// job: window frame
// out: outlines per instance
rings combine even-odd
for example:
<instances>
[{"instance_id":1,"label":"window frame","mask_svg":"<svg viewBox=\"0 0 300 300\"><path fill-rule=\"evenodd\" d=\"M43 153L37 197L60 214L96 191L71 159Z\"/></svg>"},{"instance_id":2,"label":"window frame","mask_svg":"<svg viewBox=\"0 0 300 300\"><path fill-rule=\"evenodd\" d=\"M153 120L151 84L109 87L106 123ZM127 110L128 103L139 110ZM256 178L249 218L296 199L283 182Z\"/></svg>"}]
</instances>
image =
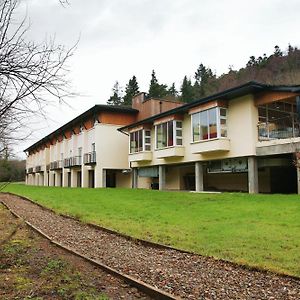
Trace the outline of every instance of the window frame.
<instances>
[{"instance_id":1,"label":"window frame","mask_svg":"<svg viewBox=\"0 0 300 300\"><path fill-rule=\"evenodd\" d=\"M183 145L183 133L182 135L183 122L184 121L180 120L175 119L177 120L171 120L155 125L155 150L160 150L175 147L182 147ZM162 143L165 138L163 136L163 127L166 126L167 133L166 134L166 146L161 145L163 146L159 147L158 145L158 141L159 142L157 137L158 133L158 127L161 127L162 135ZM169 134L169 130L170 126L169 125L171 121L172 123L172 134L171 132L172 140L172 144L169 145L170 138ZM180 135L177 135L177 131L180 131ZM179 139L181 142L181 144L178 143ZM177 126L180 122L181 126Z\"/></svg>"},{"instance_id":2,"label":"window frame","mask_svg":"<svg viewBox=\"0 0 300 300\"><path fill-rule=\"evenodd\" d=\"M227 133L228 127L227 129L228 115L228 109L225 107L218 106L207 109L191 114L191 122L190 120L191 128L191 143L196 143L201 142L218 139L223 138L227 138ZM209 112L213 110L215 110L216 118L216 122L217 136L215 137L210 137L210 125L211 125L209 116ZM203 139L202 137L201 124L201 113L206 113L206 121L207 135L207 139ZM198 118L198 132L199 140L194 140L194 118ZM225 110L225 116L221 115L221 110ZM226 135L222 136L222 129L224 130L225 134ZM224 124L221 124L221 120L225 120Z\"/></svg>"},{"instance_id":3,"label":"window frame","mask_svg":"<svg viewBox=\"0 0 300 300\"><path fill-rule=\"evenodd\" d=\"M140 130L133 131L129 133L129 154L139 153L144 152L151 151L151 130L149 129L138 129ZM133 135L133 141L138 144L133 148L135 148L133 152L132 148L131 143L132 142L131 138ZM139 144L141 140L142 144L141 147ZM145 142L147 141L148 138L149 140L149 142ZM149 148L149 150L148 150L145 148ZM142 135L141 137L139 136ZM137 136L137 140L136 138Z\"/></svg>"}]
</instances>

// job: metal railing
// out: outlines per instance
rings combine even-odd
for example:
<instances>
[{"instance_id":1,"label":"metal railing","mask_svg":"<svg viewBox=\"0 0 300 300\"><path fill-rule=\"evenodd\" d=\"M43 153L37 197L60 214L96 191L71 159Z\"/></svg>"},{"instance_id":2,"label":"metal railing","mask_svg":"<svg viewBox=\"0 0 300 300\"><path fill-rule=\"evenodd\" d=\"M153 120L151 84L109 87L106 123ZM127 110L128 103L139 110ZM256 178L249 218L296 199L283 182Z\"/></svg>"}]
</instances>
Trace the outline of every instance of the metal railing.
<instances>
[{"instance_id":1,"label":"metal railing","mask_svg":"<svg viewBox=\"0 0 300 300\"><path fill-rule=\"evenodd\" d=\"M63 167L62 162L62 160L56 160L58 161L54 161L50 163L50 170L62 169L61 168Z\"/></svg>"},{"instance_id":2,"label":"metal railing","mask_svg":"<svg viewBox=\"0 0 300 300\"><path fill-rule=\"evenodd\" d=\"M275 128L273 124L272 125L267 123L262 123L258 125L258 135L259 141L269 140L280 139L285 139L290 138L299 137L299 129L295 127L279 127Z\"/></svg>"},{"instance_id":3,"label":"metal railing","mask_svg":"<svg viewBox=\"0 0 300 300\"><path fill-rule=\"evenodd\" d=\"M91 151L93 152L85 153L84 156L84 164L95 164L96 162L96 151Z\"/></svg>"},{"instance_id":4,"label":"metal railing","mask_svg":"<svg viewBox=\"0 0 300 300\"><path fill-rule=\"evenodd\" d=\"M38 165L40 166L36 166L35 168L35 172L41 172L42 170L42 166Z\"/></svg>"},{"instance_id":5,"label":"metal railing","mask_svg":"<svg viewBox=\"0 0 300 300\"><path fill-rule=\"evenodd\" d=\"M28 167L28 172L26 173L34 173L33 167L29 168Z\"/></svg>"},{"instance_id":6,"label":"metal railing","mask_svg":"<svg viewBox=\"0 0 300 300\"><path fill-rule=\"evenodd\" d=\"M75 156L73 157L72 157L64 159L64 168L68 168L77 166L81 166L82 162L82 156Z\"/></svg>"}]
</instances>

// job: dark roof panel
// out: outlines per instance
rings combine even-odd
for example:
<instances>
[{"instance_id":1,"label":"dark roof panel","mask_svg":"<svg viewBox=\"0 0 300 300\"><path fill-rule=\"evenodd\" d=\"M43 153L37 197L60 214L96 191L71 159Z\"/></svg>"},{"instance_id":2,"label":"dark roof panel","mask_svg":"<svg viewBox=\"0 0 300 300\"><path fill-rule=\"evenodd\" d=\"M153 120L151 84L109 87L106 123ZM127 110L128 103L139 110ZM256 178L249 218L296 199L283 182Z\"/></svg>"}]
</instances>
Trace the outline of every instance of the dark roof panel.
<instances>
[{"instance_id":1,"label":"dark roof panel","mask_svg":"<svg viewBox=\"0 0 300 300\"><path fill-rule=\"evenodd\" d=\"M85 120L90 117L102 111L119 112L121 112L131 114L137 114L138 112L139 111L130 107L105 105L100 104L94 106L80 115L70 121L49 134L26 149L23 151L29 151L35 148L40 145L41 145L65 131L76 125L77 125Z\"/></svg>"},{"instance_id":2,"label":"dark roof panel","mask_svg":"<svg viewBox=\"0 0 300 300\"><path fill-rule=\"evenodd\" d=\"M260 83L253 81L251 81L236 87L231 88L226 90L191 102L178 107L156 115L150 117L139 121L135 123L128 125L118 129L120 131L124 130L128 128L132 128L145 123L150 122L162 117L177 113L186 113L189 109L204 103L217 99L230 100L230 99L240 97L248 94L261 92L262 91L283 91L296 92L294 93L300 92L300 85L295 85L291 86L285 85L269 85Z\"/></svg>"}]
</instances>

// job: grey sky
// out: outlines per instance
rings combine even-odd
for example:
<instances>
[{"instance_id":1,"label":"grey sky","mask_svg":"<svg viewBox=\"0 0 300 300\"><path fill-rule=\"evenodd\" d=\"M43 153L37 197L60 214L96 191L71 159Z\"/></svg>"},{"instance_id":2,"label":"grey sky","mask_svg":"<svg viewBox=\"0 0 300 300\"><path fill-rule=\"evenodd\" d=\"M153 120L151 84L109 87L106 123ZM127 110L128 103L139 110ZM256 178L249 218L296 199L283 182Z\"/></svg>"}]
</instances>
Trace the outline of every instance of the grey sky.
<instances>
[{"instance_id":1,"label":"grey sky","mask_svg":"<svg viewBox=\"0 0 300 300\"><path fill-rule=\"evenodd\" d=\"M22 145L17 147L18 151L33 143L85 110L98 103L105 103L111 93L111 88L117 79L123 88L132 76L136 74L141 91L147 91L152 69L156 71L159 81L169 85L175 82L178 90L184 75L192 76L201 62L215 70L218 75L227 72L229 64L238 69L245 64L251 55L259 56L265 53L270 54L277 43L284 50L290 43L299 47L300 43L297 32L300 27L300 0L283 1L279 0L254 0L250 1L236 0L90 0L70 0L71 5L65 8L61 7L56 0L24 0L23 7L27 6L27 12L32 24L29 38L40 41L47 35L56 35L56 41L71 47L80 36L78 48L70 63L71 75L74 88L84 96L69 100L73 110L66 107L49 108L49 120Z\"/></svg>"}]
</instances>

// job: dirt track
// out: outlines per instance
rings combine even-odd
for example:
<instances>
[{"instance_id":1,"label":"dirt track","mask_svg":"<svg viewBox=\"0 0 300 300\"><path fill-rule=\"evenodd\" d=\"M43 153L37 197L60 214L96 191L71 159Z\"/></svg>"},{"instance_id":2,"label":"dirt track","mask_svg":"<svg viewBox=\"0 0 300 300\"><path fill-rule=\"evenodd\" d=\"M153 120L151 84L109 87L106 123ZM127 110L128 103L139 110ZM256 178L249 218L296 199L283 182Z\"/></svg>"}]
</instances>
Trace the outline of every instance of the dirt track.
<instances>
[{"instance_id":1,"label":"dirt track","mask_svg":"<svg viewBox=\"0 0 300 300\"><path fill-rule=\"evenodd\" d=\"M270 273L249 270L232 264L197 255L189 254L174 250L158 248L144 245L81 223L68 218L62 217L18 197L1 194L0 199L14 211L37 227L49 236L67 246L75 249L88 257L96 259L117 270L134 277L168 292L187 299L300 299L300 280L285 277Z\"/></svg>"}]
</instances>

